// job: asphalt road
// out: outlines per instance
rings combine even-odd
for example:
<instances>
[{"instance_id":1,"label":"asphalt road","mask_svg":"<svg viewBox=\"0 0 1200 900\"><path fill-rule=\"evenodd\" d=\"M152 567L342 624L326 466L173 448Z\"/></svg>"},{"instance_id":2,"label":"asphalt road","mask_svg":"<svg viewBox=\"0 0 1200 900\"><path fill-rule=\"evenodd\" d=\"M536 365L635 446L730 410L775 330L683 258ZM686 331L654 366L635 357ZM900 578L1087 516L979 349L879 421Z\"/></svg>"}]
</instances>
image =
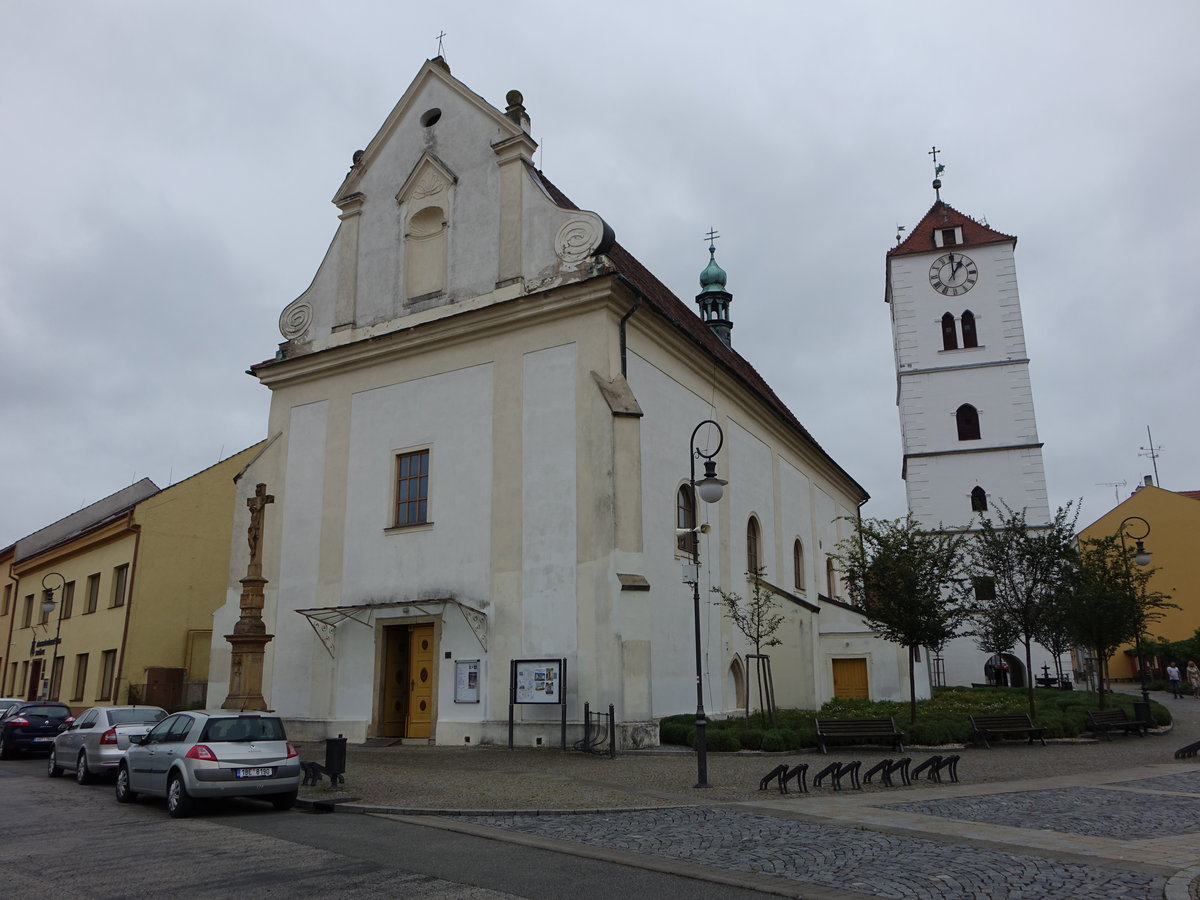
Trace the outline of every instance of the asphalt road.
<instances>
[{"instance_id":1,"label":"asphalt road","mask_svg":"<svg viewBox=\"0 0 1200 900\"><path fill-rule=\"evenodd\" d=\"M171 820L162 802L147 798L134 805L117 805L110 783L79 786L70 778L48 779L43 757L29 757L0 762L0 895L9 900L32 898L116 898L337 897L536 898L586 897L725 898L763 897L761 893L552 851L368 815L317 815L296 810L280 813L252 800L207 805L195 819Z\"/></svg>"}]
</instances>

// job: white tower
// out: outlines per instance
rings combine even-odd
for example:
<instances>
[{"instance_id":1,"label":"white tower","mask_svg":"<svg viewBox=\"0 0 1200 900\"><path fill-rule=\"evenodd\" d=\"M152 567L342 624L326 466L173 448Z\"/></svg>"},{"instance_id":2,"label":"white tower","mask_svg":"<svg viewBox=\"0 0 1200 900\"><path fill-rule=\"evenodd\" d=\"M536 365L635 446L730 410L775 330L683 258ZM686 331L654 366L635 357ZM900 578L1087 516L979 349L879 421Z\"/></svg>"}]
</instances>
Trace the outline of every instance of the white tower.
<instances>
[{"instance_id":1,"label":"white tower","mask_svg":"<svg viewBox=\"0 0 1200 900\"><path fill-rule=\"evenodd\" d=\"M1037 431L1017 283L1014 253L1017 238L993 230L940 200L940 180L933 181L939 198L904 240L887 253L886 302L890 305L897 378L897 393L903 448L903 471L910 514L924 527L973 530L981 512L995 511L1000 500L1016 511L1024 508L1030 525L1045 525L1050 519L1041 448ZM943 653L945 684L983 683L989 672L988 657L971 638L958 638ZM1025 684L1024 661L1007 656L1012 683ZM1044 657L1053 665L1049 652L1035 647L1035 662Z\"/></svg>"}]
</instances>

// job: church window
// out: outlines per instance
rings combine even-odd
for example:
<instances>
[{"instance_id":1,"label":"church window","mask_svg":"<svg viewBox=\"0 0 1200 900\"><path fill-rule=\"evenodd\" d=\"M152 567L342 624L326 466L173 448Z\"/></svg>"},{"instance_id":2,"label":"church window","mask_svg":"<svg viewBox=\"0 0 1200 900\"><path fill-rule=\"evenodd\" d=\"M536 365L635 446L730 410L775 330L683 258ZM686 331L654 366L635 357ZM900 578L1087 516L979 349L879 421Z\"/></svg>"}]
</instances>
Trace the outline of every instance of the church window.
<instances>
[{"instance_id":1,"label":"church window","mask_svg":"<svg viewBox=\"0 0 1200 900\"><path fill-rule=\"evenodd\" d=\"M804 553L802 543L798 537L794 542L793 549L794 579L794 586L797 591L804 591Z\"/></svg>"},{"instance_id":2,"label":"church window","mask_svg":"<svg viewBox=\"0 0 1200 900\"><path fill-rule=\"evenodd\" d=\"M397 465L394 527L400 527L428 523L429 449L399 454L395 457Z\"/></svg>"},{"instance_id":3,"label":"church window","mask_svg":"<svg viewBox=\"0 0 1200 900\"><path fill-rule=\"evenodd\" d=\"M986 605L995 601L996 597L995 579L988 577L978 577L973 579L973 586L976 602L980 605Z\"/></svg>"},{"instance_id":4,"label":"church window","mask_svg":"<svg viewBox=\"0 0 1200 900\"><path fill-rule=\"evenodd\" d=\"M439 108L435 107L426 111L420 118L420 124L424 127L430 127L435 124L441 119L442 112Z\"/></svg>"},{"instance_id":5,"label":"church window","mask_svg":"<svg viewBox=\"0 0 1200 900\"><path fill-rule=\"evenodd\" d=\"M975 317L971 310L967 310L962 313L961 320L963 343L963 348L972 348L978 346Z\"/></svg>"},{"instance_id":6,"label":"church window","mask_svg":"<svg viewBox=\"0 0 1200 900\"><path fill-rule=\"evenodd\" d=\"M941 319L943 346L943 350L953 350L958 348L956 325L954 317L951 312L946 312Z\"/></svg>"},{"instance_id":7,"label":"church window","mask_svg":"<svg viewBox=\"0 0 1200 900\"><path fill-rule=\"evenodd\" d=\"M760 544L760 529L757 517L751 516L747 525L747 571L753 578L761 573L762 566Z\"/></svg>"},{"instance_id":8,"label":"church window","mask_svg":"<svg viewBox=\"0 0 1200 900\"><path fill-rule=\"evenodd\" d=\"M958 439L962 441L971 440L979 440L981 436L978 412L972 404L963 404L957 410L955 414L957 425Z\"/></svg>"},{"instance_id":9,"label":"church window","mask_svg":"<svg viewBox=\"0 0 1200 900\"><path fill-rule=\"evenodd\" d=\"M696 525L696 508L694 495L689 484L680 485L677 495L677 518L676 527L678 531L687 530L688 533L677 533L676 548L679 553L693 555L699 535L695 533Z\"/></svg>"},{"instance_id":10,"label":"church window","mask_svg":"<svg viewBox=\"0 0 1200 900\"><path fill-rule=\"evenodd\" d=\"M987 494L981 486L975 486L971 492L971 509L975 512L984 512L988 510Z\"/></svg>"}]
</instances>

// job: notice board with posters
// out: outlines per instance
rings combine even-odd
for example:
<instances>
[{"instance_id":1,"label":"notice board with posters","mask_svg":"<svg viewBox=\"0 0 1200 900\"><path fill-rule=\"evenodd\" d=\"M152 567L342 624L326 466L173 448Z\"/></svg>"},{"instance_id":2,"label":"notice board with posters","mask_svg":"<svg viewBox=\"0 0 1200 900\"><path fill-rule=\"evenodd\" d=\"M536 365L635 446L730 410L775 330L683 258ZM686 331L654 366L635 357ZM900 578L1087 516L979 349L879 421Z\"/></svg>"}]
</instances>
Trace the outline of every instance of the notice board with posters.
<instances>
[{"instance_id":1,"label":"notice board with posters","mask_svg":"<svg viewBox=\"0 0 1200 900\"><path fill-rule=\"evenodd\" d=\"M511 660L509 718L509 748L513 749L514 737L514 707L519 704L546 705L559 705L561 710L561 749L566 750L566 711L565 692L566 658L536 658L532 659L515 659Z\"/></svg>"}]
</instances>

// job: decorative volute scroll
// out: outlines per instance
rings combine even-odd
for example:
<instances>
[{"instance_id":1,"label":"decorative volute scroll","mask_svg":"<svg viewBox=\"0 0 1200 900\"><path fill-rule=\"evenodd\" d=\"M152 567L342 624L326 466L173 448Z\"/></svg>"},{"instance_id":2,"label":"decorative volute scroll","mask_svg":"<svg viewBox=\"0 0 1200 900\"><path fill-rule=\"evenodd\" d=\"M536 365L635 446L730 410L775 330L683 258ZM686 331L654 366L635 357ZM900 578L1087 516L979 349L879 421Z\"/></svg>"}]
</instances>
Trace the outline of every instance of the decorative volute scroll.
<instances>
[{"instance_id":1,"label":"decorative volute scroll","mask_svg":"<svg viewBox=\"0 0 1200 900\"><path fill-rule=\"evenodd\" d=\"M287 340L294 340L302 337L307 333L313 317L313 307L311 302L304 298L299 298L285 307L279 318L279 329L283 337Z\"/></svg>"}]
</instances>

